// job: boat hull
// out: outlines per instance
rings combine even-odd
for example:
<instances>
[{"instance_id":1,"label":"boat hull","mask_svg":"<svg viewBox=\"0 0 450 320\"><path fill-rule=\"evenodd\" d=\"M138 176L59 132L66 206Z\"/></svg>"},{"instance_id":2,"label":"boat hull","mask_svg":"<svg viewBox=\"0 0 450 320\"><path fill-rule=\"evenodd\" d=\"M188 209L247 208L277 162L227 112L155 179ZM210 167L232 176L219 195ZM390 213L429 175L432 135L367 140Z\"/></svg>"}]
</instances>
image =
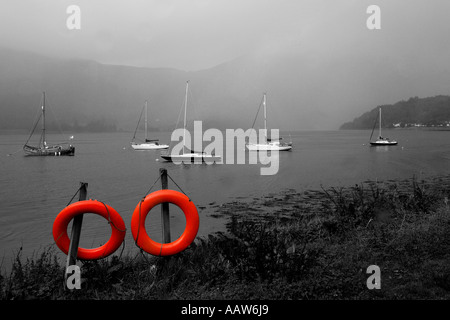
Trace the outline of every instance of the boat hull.
<instances>
[{"instance_id":1,"label":"boat hull","mask_svg":"<svg viewBox=\"0 0 450 320\"><path fill-rule=\"evenodd\" d=\"M186 154L175 155L167 154L162 154L161 157L162 158L167 161L172 162L178 162L186 164L193 163L201 163L206 162L210 163L219 162L222 160L222 157L220 156L206 154L196 153L190 153Z\"/></svg>"},{"instance_id":2,"label":"boat hull","mask_svg":"<svg viewBox=\"0 0 450 320\"><path fill-rule=\"evenodd\" d=\"M134 150L154 150L167 149L170 147L167 145L163 145L151 143L144 143L140 144L133 144L131 145Z\"/></svg>"},{"instance_id":3,"label":"boat hull","mask_svg":"<svg viewBox=\"0 0 450 320\"><path fill-rule=\"evenodd\" d=\"M292 149L292 145L272 144L249 144L248 143L247 148L249 151L289 151Z\"/></svg>"},{"instance_id":4,"label":"boat hull","mask_svg":"<svg viewBox=\"0 0 450 320\"><path fill-rule=\"evenodd\" d=\"M39 148L26 145L23 147L24 153L25 151L25 156L74 156L75 152L75 147L71 145L67 146L54 146L43 148Z\"/></svg>"},{"instance_id":5,"label":"boat hull","mask_svg":"<svg viewBox=\"0 0 450 320\"><path fill-rule=\"evenodd\" d=\"M398 142L396 141L377 141L373 142L371 142L369 143L373 146L393 146L398 144Z\"/></svg>"}]
</instances>

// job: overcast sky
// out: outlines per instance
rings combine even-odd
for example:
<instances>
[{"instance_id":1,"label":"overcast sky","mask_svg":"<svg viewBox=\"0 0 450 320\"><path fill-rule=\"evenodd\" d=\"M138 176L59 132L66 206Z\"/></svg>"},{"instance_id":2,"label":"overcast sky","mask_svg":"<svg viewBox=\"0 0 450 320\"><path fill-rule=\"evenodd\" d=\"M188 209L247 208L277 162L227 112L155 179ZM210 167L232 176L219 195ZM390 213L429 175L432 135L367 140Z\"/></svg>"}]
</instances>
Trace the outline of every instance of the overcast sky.
<instances>
[{"instance_id":1,"label":"overcast sky","mask_svg":"<svg viewBox=\"0 0 450 320\"><path fill-rule=\"evenodd\" d=\"M409 53L413 51L427 52L427 57L434 54L449 53L450 30L449 25L450 1L446 0L382 0L369 1L363 0L129 0L84 0L80 1L52 0L0 0L0 45L11 48L28 50L57 57L90 59L105 63L153 67L169 67L184 70L197 70L211 67L242 55L281 51L297 51L319 56L332 54L369 50L373 51L374 43L379 43L376 48L381 52L390 51L392 55ZM382 30L369 31L366 26L367 15L366 10L371 3L381 7ZM70 30L66 27L67 7L74 4L81 8L81 30Z\"/></svg>"}]
</instances>

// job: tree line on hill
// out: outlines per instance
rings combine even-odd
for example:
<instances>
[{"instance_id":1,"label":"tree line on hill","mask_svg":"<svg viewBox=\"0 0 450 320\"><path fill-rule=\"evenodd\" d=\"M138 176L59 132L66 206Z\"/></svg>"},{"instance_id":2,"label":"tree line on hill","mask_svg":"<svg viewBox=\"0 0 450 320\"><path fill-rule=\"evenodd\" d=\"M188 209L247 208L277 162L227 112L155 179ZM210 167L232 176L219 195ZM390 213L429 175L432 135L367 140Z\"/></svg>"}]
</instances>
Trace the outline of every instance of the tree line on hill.
<instances>
[{"instance_id":1,"label":"tree line on hill","mask_svg":"<svg viewBox=\"0 0 450 320\"><path fill-rule=\"evenodd\" d=\"M380 106L382 110L382 127L388 128L399 127L417 127L421 126L430 127L450 127L450 96L444 95L424 98L412 97L405 101L400 101L394 104L378 106L356 118L352 121L342 124L340 129L369 129L373 127L375 121L378 121Z\"/></svg>"}]
</instances>

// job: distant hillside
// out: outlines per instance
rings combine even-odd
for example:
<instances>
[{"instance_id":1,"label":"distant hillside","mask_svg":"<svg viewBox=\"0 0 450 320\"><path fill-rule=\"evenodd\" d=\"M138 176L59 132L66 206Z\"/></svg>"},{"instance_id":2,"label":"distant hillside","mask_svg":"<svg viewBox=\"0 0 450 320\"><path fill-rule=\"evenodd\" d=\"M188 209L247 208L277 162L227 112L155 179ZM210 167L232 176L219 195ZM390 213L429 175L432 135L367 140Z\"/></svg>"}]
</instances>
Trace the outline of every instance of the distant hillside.
<instances>
[{"instance_id":1,"label":"distant hillside","mask_svg":"<svg viewBox=\"0 0 450 320\"><path fill-rule=\"evenodd\" d=\"M418 67L418 56L383 56L374 51L367 54L336 54L319 56L292 51L249 54L209 69L188 72L167 68L145 68L104 64L93 61L60 59L43 56L29 52L11 50L0 46L0 131L17 130L29 132L38 111L42 91L46 92L48 111L47 121L49 130L58 124L65 133L89 130L124 130L134 132L145 99L149 99L149 125L153 130L174 130L183 103L186 80L190 81L190 91L188 109L188 121L192 127L192 119L203 120L203 129L250 128L253 122L264 92L267 92L267 127L283 130L321 130L336 129L352 115L359 113L363 105L376 105L398 100L416 93L426 97L440 93L447 94L450 81L450 65L437 59L431 61L427 60ZM263 124L261 111L254 128L260 128ZM431 64L439 66L439 73Z\"/></svg>"},{"instance_id":2,"label":"distant hillside","mask_svg":"<svg viewBox=\"0 0 450 320\"><path fill-rule=\"evenodd\" d=\"M371 129L374 125L375 121L379 114L379 107L382 107L382 126L386 128L399 127L424 126L428 127L435 126L450 126L450 96L438 95L439 96L423 98L413 97L406 101L401 101L391 105L385 105L379 106L364 114L350 122L344 123L339 129Z\"/></svg>"}]
</instances>

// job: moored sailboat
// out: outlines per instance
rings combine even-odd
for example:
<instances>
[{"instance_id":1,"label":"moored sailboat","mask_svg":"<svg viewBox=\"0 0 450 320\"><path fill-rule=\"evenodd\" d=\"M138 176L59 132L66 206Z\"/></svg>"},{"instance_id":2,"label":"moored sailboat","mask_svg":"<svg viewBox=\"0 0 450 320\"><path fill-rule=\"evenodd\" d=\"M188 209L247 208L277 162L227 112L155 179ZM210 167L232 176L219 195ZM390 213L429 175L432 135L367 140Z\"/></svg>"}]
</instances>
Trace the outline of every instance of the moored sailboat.
<instances>
[{"instance_id":1,"label":"moored sailboat","mask_svg":"<svg viewBox=\"0 0 450 320\"><path fill-rule=\"evenodd\" d=\"M150 150L165 149L169 148L169 145L163 144L159 144L159 139L148 139L148 128L147 130L148 123L147 119L148 113L148 101L146 100L143 108L135 131L131 142L131 145L134 150ZM142 113L145 109L145 138L144 142L138 143L134 140L136 140L136 135L140 122L142 115Z\"/></svg>"},{"instance_id":2,"label":"moored sailboat","mask_svg":"<svg viewBox=\"0 0 450 320\"><path fill-rule=\"evenodd\" d=\"M46 107L45 92L43 92L42 97L42 101L41 112L39 117L34 125L32 130L28 139L25 143L23 147L26 156L73 156L75 152L75 147L68 143L52 145L48 145L46 138L46 124L45 117ZM33 135L38 123L42 118L42 126L41 135L38 144L35 146L29 144L30 140Z\"/></svg>"},{"instance_id":3,"label":"moored sailboat","mask_svg":"<svg viewBox=\"0 0 450 320\"><path fill-rule=\"evenodd\" d=\"M379 109L379 132L378 139L374 141L370 141L370 144L373 146L389 146L396 145L399 143L398 142L394 140L390 140L390 139L386 137L382 137L381 132L381 106ZM369 140L373 139L372 138L376 123L376 120L372 131L371 136Z\"/></svg>"},{"instance_id":4,"label":"moored sailboat","mask_svg":"<svg viewBox=\"0 0 450 320\"><path fill-rule=\"evenodd\" d=\"M248 143L246 148L250 151L288 151L292 149L292 142L288 143L283 143L279 141L283 138L273 139L267 137L267 117L266 96L265 92L263 96L264 118L264 123L265 141L258 143Z\"/></svg>"},{"instance_id":5,"label":"moored sailboat","mask_svg":"<svg viewBox=\"0 0 450 320\"><path fill-rule=\"evenodd\" d=\"M183 148L181 154L175 154L168 151L167 153L161 153L161 158L167 161L176 162L182 162L186 164L193 163L200 163L205 162L209 163L220 162L222 158L220 155L208 154L204 152L198 152L190 150L185 146L186 136L186 121L187 109L188 95L189 81L187 81L186 86L184 105L184 119Z\"/></svg>"}]
</instances>

